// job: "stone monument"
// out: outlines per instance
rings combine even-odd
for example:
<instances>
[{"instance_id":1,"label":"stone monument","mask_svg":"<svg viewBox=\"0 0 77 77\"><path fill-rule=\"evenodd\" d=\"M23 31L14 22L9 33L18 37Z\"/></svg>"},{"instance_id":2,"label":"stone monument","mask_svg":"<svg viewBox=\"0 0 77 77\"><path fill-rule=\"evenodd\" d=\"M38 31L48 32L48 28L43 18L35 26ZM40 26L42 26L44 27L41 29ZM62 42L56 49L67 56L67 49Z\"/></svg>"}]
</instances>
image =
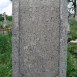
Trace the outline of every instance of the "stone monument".
<instances>
[{"instance_id":1,"label":"stone monument","mask_svg":"<svg viewBox=\"0 0 77 77\"><path fill-rule=\"evenodd\" d=\"M3 24L3 28L5 28L7 23L6 17L6 13L4 11L3 16L4 19Z\"/></svg>"},{"instance_id":2,"label":"stone monument","mask_svg":"<svg viewBox=\"0 0 77 77\"><path fill-rule=\"evenodd\" d=\"M12 45L13 49L13 64L13 77L66 77L66 73L67 51L67 19L67 0L14 0L13 3L13 33L12 31L13 39Z\"/></svg>"}]
</instances>

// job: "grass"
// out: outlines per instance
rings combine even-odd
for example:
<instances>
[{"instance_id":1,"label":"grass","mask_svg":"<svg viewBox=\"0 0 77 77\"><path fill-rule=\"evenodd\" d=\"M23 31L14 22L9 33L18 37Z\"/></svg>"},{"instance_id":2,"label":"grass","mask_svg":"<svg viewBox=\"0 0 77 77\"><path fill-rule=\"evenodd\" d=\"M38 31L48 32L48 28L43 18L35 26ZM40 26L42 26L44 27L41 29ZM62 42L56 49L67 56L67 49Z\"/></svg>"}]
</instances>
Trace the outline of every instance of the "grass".
<instances>
[{"instance_id":1,"label":"grass","mask_svg":"<svg viewBox=\"0 0 77 77\"><path fill-rule=\"evenodd\" d=\"M11 31L10 32L4 33L0 32L0 77L12 77L12 44L11 40L12 36Z\"/></svg>"},{"instance_id":2,"label":"grass","mask_svg":"<svg viewBox=\"0 0 77 77\"><path fill-rule=\"evenodd\" d=\"M67 60L67 77L77 77L77 44L68 43L68 50L67 55L68 53ZM71 32L72 40L73 40L77 39L77 21L71 21L70 24Z\"/></svg>"},{"instance_id":3,"label":"grass","mask_svg":"<svg viewBox=\"0 0 77 77\"><path fill-rule=\"evenodd\" d=\"M77 45L75 44L68 44L68 52L67 65L67 77L77 77L77 54L73 52L75 51L73 50L77 50Z\"/></svg>"},{"instance_id":4,"label":"grass","mask_svg":"<svg viewBox=\"0 0 77 77\"><path fill-rule=\"evenodd\" d=\"M77 39L77 21L71 21L70 24L71 33L72 37L73 40Z\"/></svg>"}]
</instances>

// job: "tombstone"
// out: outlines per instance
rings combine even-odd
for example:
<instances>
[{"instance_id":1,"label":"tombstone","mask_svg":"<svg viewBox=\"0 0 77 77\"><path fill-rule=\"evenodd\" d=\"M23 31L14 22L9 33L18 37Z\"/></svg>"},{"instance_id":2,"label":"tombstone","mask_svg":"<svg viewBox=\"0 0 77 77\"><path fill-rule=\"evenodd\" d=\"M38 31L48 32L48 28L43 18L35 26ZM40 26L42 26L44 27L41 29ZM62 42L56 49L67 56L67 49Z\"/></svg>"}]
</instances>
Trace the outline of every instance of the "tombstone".
<instances>
[{"instance_id":1,"label":"tombstone","mask_svg":"<svg viewBox=\"0 0 77 77\"><path fill-rule=\"evenodd\" d=\"M4 19L3 24L3 28L5 28L7 23L6 18L6 13L4 11L3 15Z\"/></svg>"},{"instance_id":2,"label":"tombstone","mask_svg":"<svg viewBox=\"0 0 77 77\"><path fill-rule=\"evenodd\" d=\"M13 45L12 43L13 51L13 59L12 57L13 65L13 77L66 77L67 54L66 55L67 47L67 12L67 1L65 0L14 0L13 3L13 34L12 32L13 38Z\"/></svg>"}]
</instances>

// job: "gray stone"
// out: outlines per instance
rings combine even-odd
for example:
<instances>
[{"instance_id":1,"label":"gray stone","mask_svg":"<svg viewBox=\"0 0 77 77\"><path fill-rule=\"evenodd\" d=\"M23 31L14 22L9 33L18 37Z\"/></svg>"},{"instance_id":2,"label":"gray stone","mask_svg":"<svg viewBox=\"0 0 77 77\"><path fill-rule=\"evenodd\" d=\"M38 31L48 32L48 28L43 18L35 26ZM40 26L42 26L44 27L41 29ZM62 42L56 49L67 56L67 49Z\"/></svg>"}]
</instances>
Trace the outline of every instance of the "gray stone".
<instances>
[{"instance_id":1,"label":"gray stone","mask_svg":"<svg viewBox=\"0 0 77 77\"><path fill-rule=\"evenodd\" d=\"M7 23L6 17L6 13L4 11L3 16L4 19L3 24L3 28L5 28Z\"/></svg>"},{"instance_id":2,"label":"gray stone","mask_svg":"<svg viewBox=\"0 0 77 77\"><path fill-rule=\"evenodd\" d=\"M14 0L13 3L13 31L12 33L13 37L12 41L13 40L12 44L13 50L13 69L13 77L66 77L66 67L67 47L67 12L66 0Z\"/></svg>"}]
</instances>

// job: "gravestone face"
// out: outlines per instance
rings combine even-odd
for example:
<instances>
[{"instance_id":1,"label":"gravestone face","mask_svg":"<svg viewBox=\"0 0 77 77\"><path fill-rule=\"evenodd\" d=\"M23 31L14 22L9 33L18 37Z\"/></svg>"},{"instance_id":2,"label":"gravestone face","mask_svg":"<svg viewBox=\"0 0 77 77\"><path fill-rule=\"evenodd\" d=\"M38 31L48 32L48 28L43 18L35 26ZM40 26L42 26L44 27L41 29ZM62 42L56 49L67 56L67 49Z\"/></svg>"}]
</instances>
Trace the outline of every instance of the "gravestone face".
<instances>
[{"instance_id":1,"label":"gravestone face","mask_svg":"<svg viewBox=\"0 0 77 77\"><path fill-rule=\"evenodd\" d=\"M66 1L64 0L30 0L17 0L13 1L13 77L66 77L66 59L67 41L67 13L66 8L67 10Z\"/></svg>"}]
</instances>

